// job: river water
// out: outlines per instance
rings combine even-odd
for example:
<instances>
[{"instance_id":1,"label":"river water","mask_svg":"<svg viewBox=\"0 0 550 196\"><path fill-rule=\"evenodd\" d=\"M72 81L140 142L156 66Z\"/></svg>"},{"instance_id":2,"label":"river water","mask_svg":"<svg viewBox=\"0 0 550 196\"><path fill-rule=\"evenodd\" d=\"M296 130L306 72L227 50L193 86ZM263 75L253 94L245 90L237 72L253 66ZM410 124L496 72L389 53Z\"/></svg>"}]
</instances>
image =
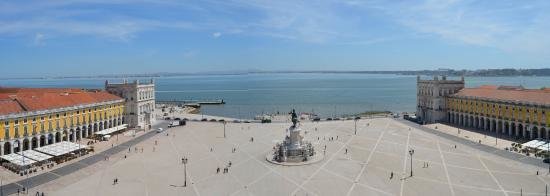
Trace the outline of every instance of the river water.
<instances>
[{"instance_id":1,"label":"river water","mask_svg":"<svg viewBox=\"0 0 550 196\"><path fill-rule=\"evenodd\" d=\"M348 74L287 73L283 74L257 74L235 75L201 75L155 78L156 88L156 99L161 100L184 99L222 99L227 103L223 105L205 105L200 109L203 114L242 118L250 118L263 113L289 112L291 108L295 108L298 112L313 112L325 117L359 113L374 110L385 110L397 112L410 111L415 111L416 101L416 76L410 76L383 74ZM103 88L105 78L99 79L18 79L0 80L0 86L37 87L65 87L88 88ZM501 85L522 85L528 88L539 88L550 85L550 77L466 77L466 87L473 87L486 84ZM108 79L119 83L122 79ZM447 79L459 79L451 77Z\"/></svg>"}]
</instances>

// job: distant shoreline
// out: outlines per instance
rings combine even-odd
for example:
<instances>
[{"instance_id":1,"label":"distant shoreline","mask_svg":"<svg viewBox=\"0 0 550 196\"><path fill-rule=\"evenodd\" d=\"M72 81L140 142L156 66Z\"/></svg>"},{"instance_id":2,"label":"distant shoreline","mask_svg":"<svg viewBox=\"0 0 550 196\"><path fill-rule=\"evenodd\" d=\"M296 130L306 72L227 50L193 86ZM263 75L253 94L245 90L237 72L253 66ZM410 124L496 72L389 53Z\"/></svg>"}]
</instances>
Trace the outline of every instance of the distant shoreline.
<instances>
[{"instance_id":1,"label":"distant shoreline","mask_svg":"<svg viewBox=\"0 0 550 196\"><path fill-rule=\"evenodd\" d=\"M219 75L235 75L258 74L292 74L296 73L313 74L387 74L411 76L414 75L428 76L437 75L455 76L478 77L517 77L521 76L538 77L543 77L550 76L550 68L544 68L540 69L494 69L472 70L462 70L442 69L438 70L394 71L341 71L331 70L317 71L309 70L297 71L263 71L259 70L243 71L209 72L187 73L163 73L141 74L122 74L102 75L80 76L65 76L43 77L14 77L0 78L0 80L14 80L37 79L93 79L116 78L157 78L166 77L189 76L205 76L210 75L214 76Z\"/></svg>"}]
</instances>

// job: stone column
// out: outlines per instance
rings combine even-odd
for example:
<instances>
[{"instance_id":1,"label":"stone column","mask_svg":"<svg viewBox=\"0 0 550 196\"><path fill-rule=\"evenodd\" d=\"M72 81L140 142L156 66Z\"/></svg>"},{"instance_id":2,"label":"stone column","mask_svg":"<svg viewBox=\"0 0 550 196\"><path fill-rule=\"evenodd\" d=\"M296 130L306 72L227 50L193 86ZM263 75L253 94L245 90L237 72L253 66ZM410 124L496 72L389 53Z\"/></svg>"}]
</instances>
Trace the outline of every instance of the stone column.
<instances>
[{"instance_id":1,"label":"stone column","mask_svg":"<svg viewBox=\"0 0 550 196\"><path fill-rule=\"evenodd\" d=\"M487 118L483 118L483 120L484 130L487 131L488 127L488 125L486 119Z\"/></svg>"},{"instance_id":2,"label":"stone column","mask_svg":"<svg viewBox=\"0 0 550 196\"><path fill-rule=\"evenodd\" d=\"M5 149L4 148L4 142L0 142L0 150L1 148L0 152L0 156L3 156L4 154Z\"/></svg>"},{"instance_id":3,"label":"stone column","mask_svg":"<svg viewBox=\"0 0 550 196\"><path fill-rule=\"evenodd\" d=\"M492 119L489 119L490 132L492 132L494 129L494 124Z\"/></svg>"},{"instance_id":4,"label":"stone column","mask_svg":"<svg viewBox=\"0 0 550 196\"><path fill-rule=\"evenodd\" d=\"M10 153L14 153L14 143L16 142L11 142L10 149ZM14 139L14 141L15 141L15 140Z\"/></svg>"},{"instance_id":5,"label":"stone column","mask_svg":"<svg viewBox=\"0 0 550 196\"><path fill-rule=\"evenodd\" d=\"M41 136L43 135L38 134L40 135L35 136L37 140L37 148L41 147L40 143L41 141Z\"/></svg>"},{"instance_id":6,"label":"stone column","mask_svg":"<svg viewBox=\"0 0 550 196\"><path fill-rule=\"evenodd\" d=\"M72 134L72 141L75 142L76 142L76 133L77 135L76 130L73 129Z\"/></svg>"},{"instance_id":7,"label":"stone column","mask_svg":"<svg viewBox=\"0 0 550 196\"><path fill-rule=\"evenodd\" d=\"M82 137L83 133L82 135L83 130L79 130L81 131L78 131L78 135L81 141ZM75 141L76 141L76 140L75 139Z\"/></svg>"}]
</instances>

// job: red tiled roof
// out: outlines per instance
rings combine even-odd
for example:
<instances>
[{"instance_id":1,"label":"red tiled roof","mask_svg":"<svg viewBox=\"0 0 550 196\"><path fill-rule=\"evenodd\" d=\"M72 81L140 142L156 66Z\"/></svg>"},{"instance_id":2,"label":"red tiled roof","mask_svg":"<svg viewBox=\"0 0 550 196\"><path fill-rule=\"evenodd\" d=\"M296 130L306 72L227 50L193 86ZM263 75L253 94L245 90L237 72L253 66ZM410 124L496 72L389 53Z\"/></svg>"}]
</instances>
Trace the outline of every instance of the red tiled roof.
<instances>
[{"instance_id":1,"label":"red tiled roof","mask_svg":"<svg viewBox=\"0 0 550 196\"><path fill-rule=\"evenodd\" d=\"M533 102L539 104L550 104L550 92L547 88L541 89L525 89L522 87L513 87L507 86L503 87L493 86L482 86L475 88L465 88L461 90L453 96L464 96L481 98L492 99L504 100L508 101L512 101Z\"/></svg>"},{"instance_id":2,"label":"red tiled roof","mask_svg":"<svg viewBox=\"0 0 550 196\"><path fill-rule=\"evenodd\" d=\"M23 109L16 101L12 100L1 100L0 103L0 114L6 114L23 112L24 111Z\"/></svg>"},{"instance_id":3,"label":"red tiled roof","mask_svg":"<svg viewBox=\"0 0 550 196\"><path fill-rule=\"evenodd\" d=\"M16 113L26 111L35 111L59 108L88 104L104 102L108 101L121 100L122 98L104 91L94 90L96 91L89 91L78 89L58 89L46 88L42 89L36 88L0 88L0 115Z\"/></svg>"}]
</instances>

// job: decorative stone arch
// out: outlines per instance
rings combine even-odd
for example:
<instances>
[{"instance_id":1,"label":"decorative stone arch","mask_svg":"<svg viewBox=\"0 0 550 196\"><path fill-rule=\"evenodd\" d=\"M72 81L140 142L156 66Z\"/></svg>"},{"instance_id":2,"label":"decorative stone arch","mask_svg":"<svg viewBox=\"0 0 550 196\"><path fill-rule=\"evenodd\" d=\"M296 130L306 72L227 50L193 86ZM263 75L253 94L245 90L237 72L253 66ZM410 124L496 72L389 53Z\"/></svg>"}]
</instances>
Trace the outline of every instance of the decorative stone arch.
<instances>
[{"instance_id":1,"label":"decorative stone arch","mask_svg":"<svg viewBox=\"0 0 550 196\"><path fill-rule=\"evenodd\" d=\"M56 140L55 138L56 143L59 142L61 142L63 138L62 132L60 131L59 131L55 133L55 136Z\"/></svg>"},{"instance_id":2,"label":"decorative stone arch","mask_svg":"<svg viewBox=\"0 0 550 196\"><path fill-rule=\"evenodd\" d=\"M62 133L62 141L68 141L69 139L69 134L68 130L63 130Z\"/></svg>"},{"instance_id":3,"label":"decorative stone arch","mask_svg":"<svg viewBox=\"0 0 550 196\"><path fill-rule=\"evenodd\" d=\"M84 125L85 126L82 126L81 130L82 134L82 138L86 138L88 135L88 131L87 130L88 126Z\"/></svg>"},{"instance_id":4,"label":"decorative stone arch","mask_svg":"<svg viewBox=\"0 0 550 196\"><path fill-rule=\"evenodd\" d=\"M484 129L485 127L485 118L483 117L479 117L478 120L479 125L478 128L482 130L486 130Z\"/></svg>"},{"instance_id":5,"label":"decorative stone arch","mask_svg":"<svg viewBox=\"0 0 550 196\"><path fill-rule=\"evenodd\" d=\"M53 144L54 142L53 143L55 135L53 133L49 133L47 139L48 143L47 141L47 144Z\"/></svg>"},{"instance_id":6,"label":"decorative stone arch","mask_svg":"<svg viewBox=\"0 0 550 196\"><path fill-rule=\"evenodd\" d=\"M18 139L19 140L15 140L12 145L13 145L13 152L11 153L20 152L22 148L22 142Z\"/></svg>"},{"instance_id":7,"label":"decorative stone arch","mask_svg":"<svg viewBox=\"0 0 550 196\"><path fill-rule=\"evenodd\" d=\"M11 153L11 149L12 145L11 142L8 141L4 143L3 147L2 151L3 149L3 154L5 155L13 153L12 151Z\"/></svg>"},{"instance_id":8,"label":"decorative stone arch","mask_svg":"<svg viewBox=\"0 0 550 196\"><path fill-rule=\"evenodd\" d=\"M44 146L47 145L47 140L45 135L40 135L39 138L39 142L40 146Z\"/></svg>"},{"instance_id":9,"label":"decorative stone arch","mask_svg":"<svg viewBox=\"0 0 550 196\"><path fill-rule=\"evenodd\" d=\"M22 151L29 150L30 148L30 140L28 138L24 138L22 144Z\"/></svg>"},{"instance_id":10,"label":"decorative stone arch","mask_svg":"<svg viewBox=\"0 0 550 196\"><path fill-rule=\"evenodd\" d=\"M74 129L70 129L68 132L68 137L67 141L74 142L73 138L74 138L75 133Z\"/></svg>"},{"instance_id":11,"label":"decorative stone arch","mask_svg":"<svg viewBox=\"0 0 550 196\"><path fill-rule=\"evenodd\" d=\"M37 148L39 145L39 141L40 143L39 139L36 138L38 137L32 137L31 140L31 149Z\"/></svg>"}]
</instances>

